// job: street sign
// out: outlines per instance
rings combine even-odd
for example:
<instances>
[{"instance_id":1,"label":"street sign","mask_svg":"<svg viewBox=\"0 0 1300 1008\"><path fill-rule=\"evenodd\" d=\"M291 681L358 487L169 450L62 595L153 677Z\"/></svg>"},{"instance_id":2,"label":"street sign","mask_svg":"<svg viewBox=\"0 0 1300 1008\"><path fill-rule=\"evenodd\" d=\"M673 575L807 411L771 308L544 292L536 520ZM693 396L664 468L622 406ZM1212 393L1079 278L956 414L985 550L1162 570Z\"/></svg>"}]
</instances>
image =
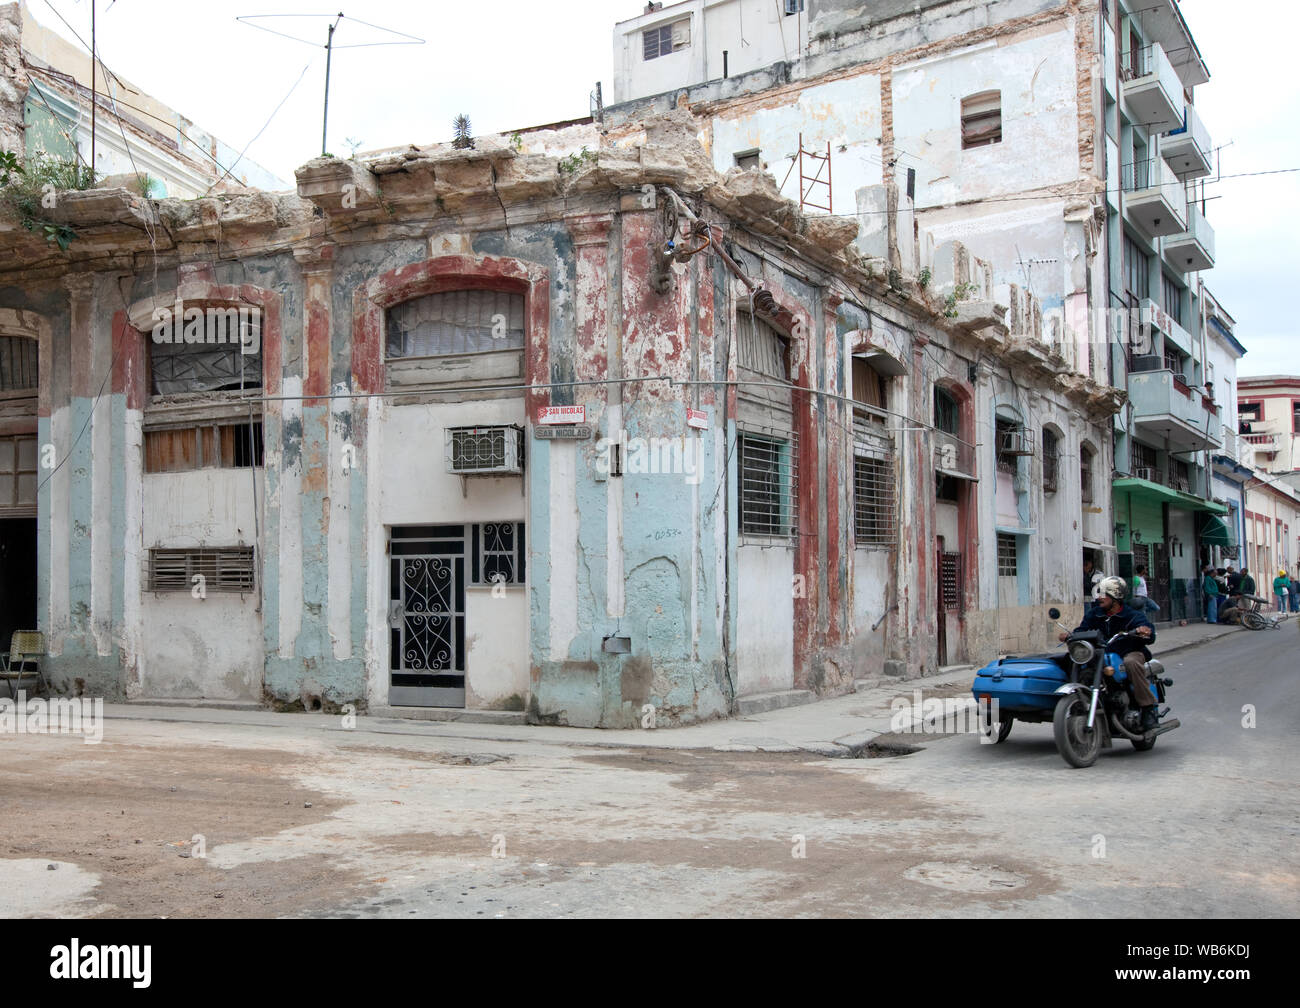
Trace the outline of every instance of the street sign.
<instances>
[{"instance_id":1,"label":"street sign","mask_svg":"<svg viewBox=\"0 0 1300 1008\"><path fill-rule=\"evenodd\" d=\"M584 423L586 419L585 406L548 406L539 408L537 420L538 424L551 425Z\"/></svg>"},{"instance_id":2,"label":"street sign","mask_svg":"<svg viewBox=\"0 0 1300 1008\"><path fill-rule=\"evenodd\" d=\"M708 430L708 416L706 411L687 408L687 425L692 428L702 430Z\"/></svg>"},{"instance_id":3,"label":"street sign","mask_svg":"<svg viewBox=\"0 0 1300 1008\"><path fill-rule=\"evenodd\" d=\"M592 429L590 425L581 424L569 426L538 426L533 429L534 438L546 440L570 440L587 439L591 437Z\"/></svg>"}]
</instances>

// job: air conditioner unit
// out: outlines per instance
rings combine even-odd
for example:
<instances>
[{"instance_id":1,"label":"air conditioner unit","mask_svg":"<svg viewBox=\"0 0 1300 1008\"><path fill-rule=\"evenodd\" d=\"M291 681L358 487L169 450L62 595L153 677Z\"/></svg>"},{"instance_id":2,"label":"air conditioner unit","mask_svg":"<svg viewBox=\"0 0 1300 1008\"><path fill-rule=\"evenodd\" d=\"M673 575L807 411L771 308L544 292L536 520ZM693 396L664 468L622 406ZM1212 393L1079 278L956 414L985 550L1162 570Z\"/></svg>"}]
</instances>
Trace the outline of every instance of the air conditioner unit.
<instances>
[{"instance_id":1,"label":"air conditioner unit","mask_svg":"<svg viewBox=\"0 0 1300 1008\"><path fill-rule=\"evenodd\" d=\"M1002 430L998 446L999 455L1016 456L1033 456L1035 452L1035 444L1034 433L1031 429L1021 426L1015 426Z\"/></svg>"},{"instance_id":2,"label":"air conditioner unit","mask_svg":"<svg viewBox=\"0 0 1300 1008\"><path fill-rule=\"evenodd\" d=\"M1136 467L1133 474L1137 478L1151 482L1158 482L1157 476L1157 472L1154 468L1148 467Z\"/></svg>"},{"instance_id":3,"label":"air conditioner unit","mask_svg":"<svg viewBox=\"0 0 1300 1008\"><path fill-rule=\"evenodd\" d=\"M522 475L524 459L522 428L516 425L460 427L446 429L446 459L449 473L463 476L474 475Z\"/></svg>"}]
</instances>

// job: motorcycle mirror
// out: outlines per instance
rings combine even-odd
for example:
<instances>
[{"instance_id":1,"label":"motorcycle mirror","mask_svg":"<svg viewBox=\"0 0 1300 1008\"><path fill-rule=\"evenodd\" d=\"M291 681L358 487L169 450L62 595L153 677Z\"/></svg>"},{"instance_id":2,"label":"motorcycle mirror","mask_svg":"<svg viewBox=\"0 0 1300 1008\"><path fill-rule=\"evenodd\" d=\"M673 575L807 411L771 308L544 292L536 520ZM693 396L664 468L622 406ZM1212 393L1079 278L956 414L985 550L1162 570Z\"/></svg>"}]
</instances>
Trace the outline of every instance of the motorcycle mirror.
<instances>
[{"instance_id":1,"label":"motorcycle mirror","mask_svg":"<svg viewBox=\"0 0 1300 1008\"><path fill-rule=\"evenodd\" d=\"M1050 608L1048 613L1049 617L1053 620L1058 620L1061 614L1059 609L1053 607Z\"/></svg>"}]
</instances>

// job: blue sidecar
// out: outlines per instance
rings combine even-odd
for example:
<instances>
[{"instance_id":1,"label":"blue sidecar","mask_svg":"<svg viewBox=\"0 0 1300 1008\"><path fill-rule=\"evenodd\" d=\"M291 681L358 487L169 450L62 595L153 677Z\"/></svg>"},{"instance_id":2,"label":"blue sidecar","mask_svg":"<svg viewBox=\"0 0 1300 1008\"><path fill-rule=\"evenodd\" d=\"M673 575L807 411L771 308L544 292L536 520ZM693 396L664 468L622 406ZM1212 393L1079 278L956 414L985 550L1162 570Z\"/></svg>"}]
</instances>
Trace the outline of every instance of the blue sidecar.
<instances>
[{"instance_id":1,"label":"blue sidecar","mask_svg":"<svg viewBox=\"0 0 1300 1008\"><path fill-rule=\"evenodd\" d=\"M1001 726L997 742L1005 739L1014 720L1029 722L1051 722L1060 696L1058 689L1070 681L1068 653L1062 652L1057 654L1043 654L1020 657L1005 657L990 663L977 672L972 687L972 693L981 711L988 709L988 720ZM1114 680L1121 683L1128 679L1119 656L1112 653L1105 655L1113 671Z\"/></svg>"}]
</instances>

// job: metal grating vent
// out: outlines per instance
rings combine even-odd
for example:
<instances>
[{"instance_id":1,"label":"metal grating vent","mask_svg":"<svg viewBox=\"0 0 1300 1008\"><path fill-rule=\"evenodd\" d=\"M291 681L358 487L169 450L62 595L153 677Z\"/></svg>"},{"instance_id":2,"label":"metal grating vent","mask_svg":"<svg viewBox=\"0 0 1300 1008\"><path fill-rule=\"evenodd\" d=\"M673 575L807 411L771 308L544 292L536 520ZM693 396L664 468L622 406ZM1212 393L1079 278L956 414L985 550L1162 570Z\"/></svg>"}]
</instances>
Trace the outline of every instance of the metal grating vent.
<instances>
[{"instance_id":1,"label":"metal grating vent","mask_svg":"<svg viewBox=\"0 0 1300 1008\"><path fill-rule=\"evenodd\" d=\"M253 547L231 547L225 548L167 549L150 549L146 582L148 592L170 592L179 591L196 592L251 593L255 587L255 556Z\"/></svg>"},{"instance_id":2,"label":"metal grating vent","mask_svg":"<svg viewBox=\"0 0 1300 1008\"><path fill-rule=\"evenodd\" d=\"M504 426L446 428L446 443L448 472L461 475L478 474L521 474L523 470L523 434L521 426Z\"/></svg>"},{"instance_id":3,"label":"metal grating vent","mask_svg":"<svg viewBox=\"0 0 1300 1008\"><path fill-rule=\"evenodd\" d=\"M741 531L747 534L792 538L796 533L797 451L793 435L787 440L744 433L739 436L740 476L740 509Z\"/></svg>"}]
</instances>

